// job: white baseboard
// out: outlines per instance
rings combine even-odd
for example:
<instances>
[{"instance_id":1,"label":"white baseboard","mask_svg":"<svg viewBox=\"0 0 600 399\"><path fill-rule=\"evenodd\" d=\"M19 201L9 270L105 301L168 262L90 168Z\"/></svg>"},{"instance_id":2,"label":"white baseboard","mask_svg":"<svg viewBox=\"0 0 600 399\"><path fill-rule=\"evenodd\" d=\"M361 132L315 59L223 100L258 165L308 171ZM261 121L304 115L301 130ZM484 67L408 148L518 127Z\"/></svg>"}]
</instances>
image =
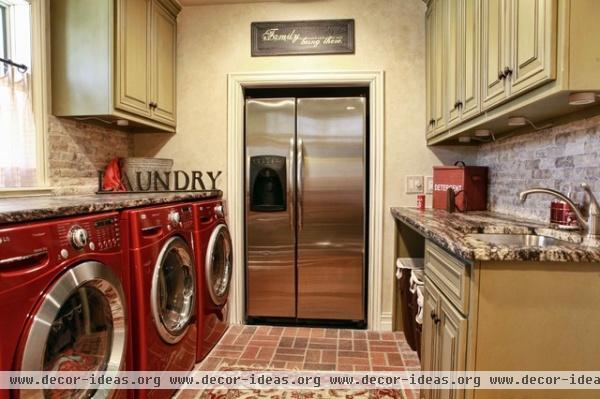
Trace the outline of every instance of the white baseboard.
<instances>
[{"instance_id":1,"label":"white baseboard","mask_svg":"<svg viewBox=\"0 0 600 399\"><path fill-rule=\"evenodd\" d=\"M390 312L382 312L381 315L379 324L381 332L382 331L392 331L392 313Z\"/></svg>"}]
</instances>

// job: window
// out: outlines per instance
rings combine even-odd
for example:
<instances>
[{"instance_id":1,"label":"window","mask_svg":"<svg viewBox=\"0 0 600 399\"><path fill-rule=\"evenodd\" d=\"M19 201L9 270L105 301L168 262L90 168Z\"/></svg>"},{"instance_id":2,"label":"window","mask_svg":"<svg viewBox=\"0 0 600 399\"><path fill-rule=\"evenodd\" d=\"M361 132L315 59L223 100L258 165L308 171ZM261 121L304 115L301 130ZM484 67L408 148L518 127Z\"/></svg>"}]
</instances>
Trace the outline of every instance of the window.
<instances>
[{"instance_id":1,"label":"window","mask_svg":"<svg viewBox=\"0 0 600 399\"><path fill-rule=\"evenodd\" d=\"M40 101L44 94L40 84L42 59L36 60L36 56L41 59L41 36L34 36L34 31L40 32L44 29L33 29L42 21L34 21L32 16L36 14L41 15L40 9L35 12L34 6L41 7L41 0L0 0L0 72L0 190L37 188L45 184L43 148L44 143L43 108Z\"/></svg>"}]
</instances>

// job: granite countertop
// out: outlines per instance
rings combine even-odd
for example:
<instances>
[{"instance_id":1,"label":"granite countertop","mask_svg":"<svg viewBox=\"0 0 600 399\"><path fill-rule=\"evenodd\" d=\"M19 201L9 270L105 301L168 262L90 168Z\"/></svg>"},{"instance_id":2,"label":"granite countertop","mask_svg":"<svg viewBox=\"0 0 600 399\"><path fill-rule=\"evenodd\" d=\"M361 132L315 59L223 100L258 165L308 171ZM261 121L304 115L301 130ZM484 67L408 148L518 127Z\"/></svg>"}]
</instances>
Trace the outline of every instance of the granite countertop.
<instances>
[{"instance_id":1,"label":"granite countertop","mask_svg":"<svg viewBox=\"0 0 600 399\"><path fill-rule=\"evenodd\" d=\"M111 194L61 196L26 197L20 197L0 199L0 225L69 216L111 211L137 207L203 199L220 198L223 192L216 190L208 191L169 193L151 193Z\"/></svg>"},{"instance_id":2,"label":"granite countertop","mask_svg":"<svg viewBox=\"0 0 600 399\"><path fill-rule=\"evenodd\" d=\"M399 221L410 226L426 238L457 256L466 260L485 261L543 261L566 262L600 262L600 242L587 242L583 244L584 238L579 231L563 231L550 228L547 224L514 217L509 215L490 212L449 213L443 210L435 210L431 209L419 210L415 208L401 207L391 209L392 215ZM475 233L500 234L534 234L548 236L569 242L565 244L544 247L528 247L490 244L467 236Z\"/></svg>"}]
</instances>

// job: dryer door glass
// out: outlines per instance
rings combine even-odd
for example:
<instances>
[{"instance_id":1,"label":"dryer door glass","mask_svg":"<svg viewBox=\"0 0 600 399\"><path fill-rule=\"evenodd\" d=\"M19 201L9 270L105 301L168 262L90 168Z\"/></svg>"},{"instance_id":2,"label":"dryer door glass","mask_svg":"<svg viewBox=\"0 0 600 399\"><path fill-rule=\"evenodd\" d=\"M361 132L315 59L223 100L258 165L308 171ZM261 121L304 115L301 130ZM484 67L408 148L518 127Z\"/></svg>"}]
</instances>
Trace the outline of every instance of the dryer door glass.
<instances>
[{"instance_id":1,"label":"dryer door glass","mask_svg":"<svg viewBox=\"0 0 600 399\"><path fill-rule=\"evenodd\" d=\"M21 370L38 371L104 371L115 372L121 369L125 356L125 298L120 280L108 267L100 263L90 261L78 265L66 271L45 294L37 310L28 334L22 357ZM34 397L49 397L60 396L81 397L95 395L102 398L109 393L105 390L75 390L71 391L47 389L32 393Z\"/></svg>"},{"instance_id":2,"label":"dryer door glass","mask_svg":"<svg viewBox=\"0 0 600 399\"><path fill-rule=\"evenodd\" d=\"M215 305L221 305L226 302L231 280L232 264L232 247L230 235L226 225L221 224L216 227L211 236L206 257L206 275L208 290L212 300Z\"/></svg>"},{"instance_id":3,"label":"dryer door glass","mask_svg":"<svg viewBox=\"0 0 600 399\"><path fill-rule=\"evenodd\" d=\"M152 289L152 310L155 324L162 338L169 343L175 343L182 339L194 312L195 296L195 276L193 259L190 248L182 238L174 237L166 243L160 255L154 271Z\"/></svg>"}]
</instances>

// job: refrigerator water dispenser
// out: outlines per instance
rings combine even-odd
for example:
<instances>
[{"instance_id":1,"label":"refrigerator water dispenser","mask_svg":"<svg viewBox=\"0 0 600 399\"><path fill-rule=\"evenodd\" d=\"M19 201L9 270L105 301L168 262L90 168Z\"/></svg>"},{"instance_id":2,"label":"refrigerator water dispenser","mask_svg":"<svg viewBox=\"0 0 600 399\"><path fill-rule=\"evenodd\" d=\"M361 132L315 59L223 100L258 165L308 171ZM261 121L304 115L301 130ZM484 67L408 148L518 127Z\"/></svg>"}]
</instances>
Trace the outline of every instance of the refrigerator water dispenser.
<instances>
[{"instance_id":1,"label":"refrigerator water dispenser","mask_svg":"<svg viewBox=\"0 0 600 399\"><path fill-rule=\"evenodd\" d=\"M281 156L253 156L250 160L250 207L252 211L259 212L274 212L286 210L286 158Z\"/></svg>"}]
</instances>

